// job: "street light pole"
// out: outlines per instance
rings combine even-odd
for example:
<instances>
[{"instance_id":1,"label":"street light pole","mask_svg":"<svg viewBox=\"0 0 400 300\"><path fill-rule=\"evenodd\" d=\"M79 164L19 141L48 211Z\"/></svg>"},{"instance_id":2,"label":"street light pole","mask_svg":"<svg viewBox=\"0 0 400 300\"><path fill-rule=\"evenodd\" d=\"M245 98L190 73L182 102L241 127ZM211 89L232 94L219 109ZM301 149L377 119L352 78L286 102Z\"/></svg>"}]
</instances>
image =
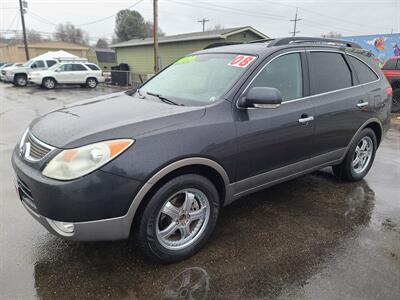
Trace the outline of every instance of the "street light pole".
<instances>
[{"instance_id":1,"label":"street light pole","mask_svg":"<svg viewBox=\"0 0 400 300\"><path fill-rule=\"evenodd\" d=\"M154 53L154 70L156 74L159 70L158 50L158 2L157 0L153 0L153 33Z\"/></svg>"}]
</instances>

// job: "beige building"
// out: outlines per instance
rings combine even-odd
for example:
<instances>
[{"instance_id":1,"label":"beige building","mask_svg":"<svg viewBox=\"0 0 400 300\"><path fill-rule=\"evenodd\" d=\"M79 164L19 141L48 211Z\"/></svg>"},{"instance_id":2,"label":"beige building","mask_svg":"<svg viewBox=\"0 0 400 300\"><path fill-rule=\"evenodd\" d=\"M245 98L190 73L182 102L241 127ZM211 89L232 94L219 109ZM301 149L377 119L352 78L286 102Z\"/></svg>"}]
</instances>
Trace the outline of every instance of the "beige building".
<instances>
[{"instance_id":1,"label":"beige building","mask_svg":"<svg viewBox=\"0 0 400 300\"><path fill-rule=\"evenodd\" d=\"M87 58L89 48L84 46L72 43L65 42L59 41L46 41L48 42L29 43L28 46L30 59L50 51L54 51L63 50L68 52L79 57ZM0 61L24 62L26 59L24 45L22 44L6 45L8 44L0 44Z\"/></svg>"}]
</instances>

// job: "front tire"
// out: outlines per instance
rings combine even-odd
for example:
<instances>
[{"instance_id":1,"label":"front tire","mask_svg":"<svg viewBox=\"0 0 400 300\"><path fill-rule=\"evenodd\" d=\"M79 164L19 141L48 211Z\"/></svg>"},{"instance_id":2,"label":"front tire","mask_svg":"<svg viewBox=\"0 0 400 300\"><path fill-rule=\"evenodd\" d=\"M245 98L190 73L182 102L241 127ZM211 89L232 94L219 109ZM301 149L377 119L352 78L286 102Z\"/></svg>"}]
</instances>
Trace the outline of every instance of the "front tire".
<instances>
[{"instance_id":1,"label":"front tire","mask_svg":"<svg viewBox=\"0 0 400 300\"><path fill-rule=\"evenodd\" d=\"M352 143L345 158L341 164L332 167L334 174L340 179L344 181L356 181L360 180L366 176L370 169L373 163L377 147L377 141L376 136L373 130L369 128L365 128L358 134Z\"/></svg>"},{"instance_id":2,"label":"front tire","mask_svg":"<svg viewBox=\"0 0 400 300\"><path fill-rule=\"evenodd\" d=\"M150 259L159 263L170 263L180 261L193 255L203 247L210 237L216 225L220 208L220 202L219 195L215 186L206 178L202 176L193 174L185 174L172 179L159 188L154 194L144 209L138 228L137 236L137 241L142 252L146 256Z\"/></svg>"},{"instance_id":3,"label":"front tire","mask_svg":"<svg viewBox=\"0 0 400 300\"><path fill-rule=\"evenodd\" d=\"M54 89L56 85L56 81L52 78L44 78L42 82L42 86L47 89Z\"/></svg>"}]
</instances>

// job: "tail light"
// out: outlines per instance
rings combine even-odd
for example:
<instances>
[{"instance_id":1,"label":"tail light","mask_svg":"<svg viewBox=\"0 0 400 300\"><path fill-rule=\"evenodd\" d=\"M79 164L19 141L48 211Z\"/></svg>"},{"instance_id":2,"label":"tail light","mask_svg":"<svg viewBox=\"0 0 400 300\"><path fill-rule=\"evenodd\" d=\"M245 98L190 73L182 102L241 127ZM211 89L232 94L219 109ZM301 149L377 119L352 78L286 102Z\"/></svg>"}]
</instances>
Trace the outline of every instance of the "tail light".
<instances>
[{"instance_id":1,"label":"tail light","mask_svg":"<svg viewBox=\"0 0 400 300\"><path fill-rule=\"evenodd\" d=\"M393 96L393 89L391 87L387 87L389 88L386 88L386 92L388 96Z\"/></svg>"}]
</instances>

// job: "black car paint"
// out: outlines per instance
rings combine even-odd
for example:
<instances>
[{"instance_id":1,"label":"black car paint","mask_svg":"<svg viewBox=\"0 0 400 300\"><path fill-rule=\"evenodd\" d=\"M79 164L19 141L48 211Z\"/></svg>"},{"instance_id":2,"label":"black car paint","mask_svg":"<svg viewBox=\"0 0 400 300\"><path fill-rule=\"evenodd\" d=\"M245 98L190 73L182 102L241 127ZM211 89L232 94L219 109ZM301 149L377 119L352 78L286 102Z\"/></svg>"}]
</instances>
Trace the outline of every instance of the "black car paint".
<instances>
[{"instance_id":1,"label":"black car paint","mask_svg":"<svg viewBox=\"0 0 400 300\"><path fill-rule=\"evenodd\" d=\"M274 56L291 51L305 51L304 47L292 46L267 48L254 44L224 47L205 50L198 53L240 53L259 56L258 58L226 94L225 98L204 107L177 106L129 95L122 93L83 102L55 111L33 121L30 127L35 137L57 148L73 148L100 141L121 138L132 138L136 141L127 151L95 172L73 181L61 182L43 177L41 171L54 154L41 163L27 163L21 159L16 148L13 155L13 165L16 172L32 189L39 213L48 218L61 221L88 221L124 215L138 190L154 173L173 162L187 157L202 157L211 159L223 167L232 183L297 162L334 149L346 147L357 130L364 122L372 117L379 118L385 132L389 128L387 106L380 109L371 104L368 110L360 110L355 106L360 97L368 93L368 97L387 99L385 91L387 83L380 71L374 69L382 78L378 82L324 95L309 97L308 80L305 81L303 100L284 104L279 109L257 109L245 110L237 108L236 103L247 85L261 67ZM304 115L316 116L315 122L305 125L298 124L298 119ZM335 47L315 47L320 50L339 50Z\"/></svg>"}]
</instances>

